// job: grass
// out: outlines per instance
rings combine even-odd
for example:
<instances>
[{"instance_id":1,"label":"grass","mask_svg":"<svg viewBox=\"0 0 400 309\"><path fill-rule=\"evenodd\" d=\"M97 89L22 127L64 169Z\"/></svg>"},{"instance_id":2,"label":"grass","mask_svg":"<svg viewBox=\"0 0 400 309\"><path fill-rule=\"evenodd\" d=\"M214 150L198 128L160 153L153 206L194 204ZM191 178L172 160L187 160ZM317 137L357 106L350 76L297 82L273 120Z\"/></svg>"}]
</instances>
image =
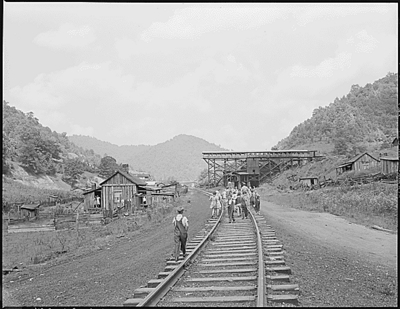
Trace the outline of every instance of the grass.
<instances>
[{"instance_id":1,"label":"grass","mask_svg":"<svg viewBox=\"0 0 400 309\"><path fill-rule=\"evenodd\" d=\"M48 200L49 196L56 195L63 199L75 197L75 198L82 197L82 195L73 191L69 191L52 189L46 189L29 186L20 183L9 178L3 177L2 186L3 184L2 193L2 198L3 204L8 203L10 204L15 203L31 203L39 201L44 201Z\"/></svg>"},{"instance_id":2,"label":"grass","mask_svg":"<svg viewBox=\"0 0 400 309\"><path fill-rule=\"evenodd\" d=\"M294 208L310 211L327 212L336 215L342 216L356 223L368 226L377 225L384 228L397 231L398 217L398 190L397 185L391 185L379 183L371 183L362 185L333 187L304 192L295 192L284 194L272 194L267 195L268 190L260 190L261 194L265 199L280 205L284 204Z\"/></svg>"},{"instance_id":3,"label":"grass","mask_svg":"<svg viewBox=\"0 0 400 309\"><path fill-rule=\"evenodd\" d=\"M122 217L113 221L106 225L93 225L86 227L81 225L77 231L75 223L71 223L67 229L45 232L36 232L6 233L3 231L2 235L3 247L3 268L10 268L17 266L42 263L53 259L67 252L78 252L95 250L105 246L110 239L124 236L128 237L149 223L156 224L162 222L167 216L181 201L176 202L158 205L156 208L150 209L143 215L137 215L130 217Z\"/></svg>"}]
</instances>

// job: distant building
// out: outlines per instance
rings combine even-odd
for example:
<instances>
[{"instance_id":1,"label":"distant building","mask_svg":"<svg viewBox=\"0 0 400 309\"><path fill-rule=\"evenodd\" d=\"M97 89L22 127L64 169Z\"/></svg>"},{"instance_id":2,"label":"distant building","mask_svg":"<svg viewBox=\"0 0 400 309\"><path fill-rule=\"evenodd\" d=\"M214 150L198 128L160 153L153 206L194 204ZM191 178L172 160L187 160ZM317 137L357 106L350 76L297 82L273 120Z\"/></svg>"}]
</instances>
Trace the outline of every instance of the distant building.
<instances>
[{"instance_id":1,"label":"distant building","mask_svg":"<svg viewBox=\"0 0 400 309\"><path fill-rule=\"evenodd\" d=\"M130 174L136 177L145 181L150 181L152 180L152 176L148 173L142 172L130 172Z\"/></svg>"},{"instance_id":2,"label":"distant building","mask_svg":"<svg viewBox=\"0 0 400 309\"><path fill-rule=\"evenodd\" d=\"M319 186L319 181L318 177L312 176L308 177L301 177L299 178L299 182L304 186L312 187L313 186Z\"/></svg>"},{"instance_id":3,"label":"distant building","mask_svg":"<svg viewBox=\"0 0 400 309\"><path fill-rule=\"evenodd\" d=\"M398 166L399 158L397 157L382 157L380 158L381 162L381 170L382 174L388 174L397 173L398 171Z\"/></svg>"},{"instance_id":4,"label":"distant building","mask_svg":"<svg viewBox=\"0 0 400 309\"><path fill-rule=\"evenodd\" d=\"M22 216L29 219L34 218L38 218L39 216L39 211L40 203L36 203L34 204L25 204L20 207L21 212Z\"/></svg>"},{"instance_id":5,"label":"distant building","mask_svg":"<svg viewBox=\"0 0 400 309\"><path fill-rule=\"evenodd\" d=\"M380 161L368 153L366 152L356 156L344 163L336 167L336 176L337 176L347 171L359 171L369 169L378 166Z\"/></svg>"}]
</instances>

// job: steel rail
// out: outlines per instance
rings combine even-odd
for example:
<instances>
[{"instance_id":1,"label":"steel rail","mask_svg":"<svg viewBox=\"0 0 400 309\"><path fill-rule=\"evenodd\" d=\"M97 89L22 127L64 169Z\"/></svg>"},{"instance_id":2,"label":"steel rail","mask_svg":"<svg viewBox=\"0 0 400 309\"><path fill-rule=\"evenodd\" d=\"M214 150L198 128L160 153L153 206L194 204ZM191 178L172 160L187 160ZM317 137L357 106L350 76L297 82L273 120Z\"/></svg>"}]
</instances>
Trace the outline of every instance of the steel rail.
<instances>
[{"instance_id":1,"label":"steel rail","mask_svg":"<svg viewBox=\"0 0 400 309\"><path fill-rule=\"evenodd\" d=\"M266 284L265 277L264 256L262 240L262 235L255 218L253 212L252 212L249 207L248 211L251 217L251 218L256 230L257 239L258 255L258 264L259 266L258 271L257 294L257 307L264 307L266 303ZM198 189L199 190L208 193L208 192Z\"/></svg>"},{"instance_id":2,"label":"steel rail","mask_svg":"<svg viewBox=\"0 0 400 309\"><path fill-rule=\"evenodd\" d=\"M155 306L159 301L170 289L179 279L185 271L185 266L190 262L200 253L202 249L208 242L210 237L214 232L218 226L221 222L223 214L223 208L220 215L220 216L210 231L205 237L193 250L183 261L183 262L174 269L161 283L140 302L135 307ZM211 193L201 190L200 191L209 195Z\"/></svg>"},{"instance_id":3,"label":"steel rail","mask_svg":"<svg viewBox=\"0 0 400 309\"><path fill-rule=\"evenodd\" d=\"M262 239L262 235L252 211L249 208L248 211L255 226L257 238L258 254L258 266L259 264L258 273L257 296L257 307L264 307L266 303L265 299L266 297L266 289L265 278L264 257Z\"/></svg>"}]
</instances>

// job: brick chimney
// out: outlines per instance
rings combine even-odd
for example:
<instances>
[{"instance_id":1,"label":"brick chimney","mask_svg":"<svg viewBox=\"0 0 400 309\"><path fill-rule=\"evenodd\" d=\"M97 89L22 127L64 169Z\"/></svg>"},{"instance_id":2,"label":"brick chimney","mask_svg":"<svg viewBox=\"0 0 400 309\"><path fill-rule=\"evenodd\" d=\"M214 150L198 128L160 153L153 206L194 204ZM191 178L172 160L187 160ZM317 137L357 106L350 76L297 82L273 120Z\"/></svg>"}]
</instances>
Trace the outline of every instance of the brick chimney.
<instances>
[{"instance_id":1,"label":"brick chimney","mask_svg":"<svg viewBox=\"0 0 400 309\"><path fill-rule=\"evenodd\" d=\"M127 173L129 174L129 164L122 164L122 170Z\"/></svg>"}]
</instances>

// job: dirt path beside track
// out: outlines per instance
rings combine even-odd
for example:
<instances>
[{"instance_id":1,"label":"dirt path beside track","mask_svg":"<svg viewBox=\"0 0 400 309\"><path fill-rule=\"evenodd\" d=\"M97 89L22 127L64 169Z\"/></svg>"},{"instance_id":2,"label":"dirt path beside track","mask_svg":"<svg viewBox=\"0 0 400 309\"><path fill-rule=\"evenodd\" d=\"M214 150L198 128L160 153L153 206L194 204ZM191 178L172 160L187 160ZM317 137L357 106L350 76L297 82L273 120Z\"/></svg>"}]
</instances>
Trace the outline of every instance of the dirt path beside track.
<instances>
[{"instance_id":1,"label":"dirt path beside track","mask_svg":"<svg viewBox=\"0 0 400 309\"><path fill-rule=\"evenodd\" d=\"M397 279L397 235L371 229L361 225L351 223L343 218L326 213L309 212L274 204L263 200L261 204L261 212L266 218L267 222L276 230L277 236L283 243L285 251L285 260L287 265L291 267L294 280L300 287L300 306L310 306L360 307L367 306L397 306Z\"/></svg>"},{"instance_id":2,"label":"dirt path beside track","mask_svg":"<svg viewBox=\"0 0 400 309\"><path fill-rule=\"evenodd\" d=\"M287 231L291 230L300 236L327 246L349 252L349 253L358 254L363 258L393 268L397 266L397 234L394 234L368 228L364 226L352 223L343 218L327 213L321 213L305 211L283 206L279 206L263 200L261 209L264 214L272 220L276 220L286 227Z\"/></svg>"}]
</instances>

